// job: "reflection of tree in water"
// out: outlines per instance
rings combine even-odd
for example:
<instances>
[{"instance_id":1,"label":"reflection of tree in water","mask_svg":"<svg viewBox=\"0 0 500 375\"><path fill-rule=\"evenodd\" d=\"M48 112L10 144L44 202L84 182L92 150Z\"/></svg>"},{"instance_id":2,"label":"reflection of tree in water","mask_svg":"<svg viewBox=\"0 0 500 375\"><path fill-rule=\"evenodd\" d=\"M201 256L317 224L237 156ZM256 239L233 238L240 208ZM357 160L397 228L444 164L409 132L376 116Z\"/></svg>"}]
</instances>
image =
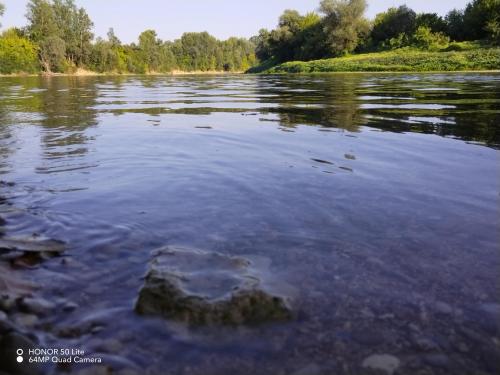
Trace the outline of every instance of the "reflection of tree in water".
<instances>
[{"instance_id":1,"label":"reflection of tree in water","mask_svg":"<svg viewBox=\"0 0 500 375\"><path fill-rule=\"evenodd\" d=\"M480 92L475 83L467 82L466 86L462 88L461 92L443 92L434 94L416 95L415 100L397 104L416 104L434 104L452 107L439 109L405 108L375 108L365 111L370 114L367 126L373 127L388 131L399 132L416 132L426 134L434 134L445 137L452 137L466 141L485 143L486 145L496 148L500 148L500 133L498 125L500 121L500 114L497 109L500 102L499 91L491 88Z\"/></svg>"},{"instance_id":2,"label":"reflection of tree in water","mask_svg":"<svg viewBox=\"0 0 500 375\"><path fill-rule=\"evenodd\" d=\"M46 157L60 157L68 155L80 155L87 152L85 145L90 139L85 132L87 128L97 124L95 107L97 96L96 79L92 77L27 77L8 81L3 84L1 89L3 98L0 108L2 114L1 123L16 125L22 124L39 125L41 141Z\"/></svg>"},{"instance_id":3,"label":"reflection of tree in water","mask_svg":"<svg viewBox=\"0 0 500 375\"><path fill-rule=\"evenodd\" d=\"M41 139L46 157L52 158L81 155L87 152L85 145L89 140L86 129L97 124L95 105L98 93L95 78L89 77L57 77L43 80L41 87L47 91L40 91L41 101L41 106L39 110L43 117L40 122L43 128Z\"/></svg>"},{"instance_id":4,"label":"reflection of tree in water","mask_svg":"<svg viewBox=\"0 0 500 375\"><path fill-rule=\"evenodd\" d=\"M277 114L281 125L285 127L295 127L299 125L320 125L326 127L333 127L357 132L359 126L365 123L364 113L360 109L359 103L356 99L357 95L356 91L363 78L355 75L329 76L331 77L314 76L291 78L275 78L272 85L269 84L269 79L265 78L256 79L260 95L258 99L262 102L277 104L275 108L270 108L267 112Z\"/></svg>"},{"instance_id":5,"label":"reflection of tree in water","mask_svg":"<svg viewBox=\"0 0 500 375\"><path fill-rule=\"evenodd\" d=\"M277 114L279 123L285 127L292 128L298 125L318 125L356 131L363 125L388 131L399 132L416 132L455 137L467 141L481 142L493 147L500 147L500 115L497 108L500 103L500 90L498 90L498 81L490 82L485 87L485 82L478 79L462 80L412 76L356 75L313 75L309 76L257 77L258 96L260 103L275 104L273 108L260 110L261 112Z\"/></svg>"},{"instance_id":6,"label":"reflection of tree in water","mask_svg":"<svg viewBox=\"0 0 500 375\"><path fill-rule=\"evenodd\" d=\"M10 169L9 157L14 154L17 149L15 133L13 128L20 125L32 123L33 118L38 117L34 114L38 111L40 101L27 91L37 86L38 78L19 78L3 77L0 81L0 174L4 174L9 173Z\"/></svg>"}]
</instances>

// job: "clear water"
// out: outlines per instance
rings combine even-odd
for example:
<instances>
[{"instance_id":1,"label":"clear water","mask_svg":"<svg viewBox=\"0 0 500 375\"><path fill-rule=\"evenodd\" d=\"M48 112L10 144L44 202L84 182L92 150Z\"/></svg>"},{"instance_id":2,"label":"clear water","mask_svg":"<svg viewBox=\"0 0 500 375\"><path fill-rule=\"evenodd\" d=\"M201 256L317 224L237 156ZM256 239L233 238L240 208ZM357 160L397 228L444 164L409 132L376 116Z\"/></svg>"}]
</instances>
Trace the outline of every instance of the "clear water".
<instances>
[{"instance_id":1,"label":"clear water","mask_svg":"<svg viewBox=\"0 0 500 375\"><path fill-rule=\"evenodd\" d=\"M105 355L107 366L114 369L138 369L139 373L237 374L310 372L348 374L362 374L361 361L370 354L385 353L399 357L402 373L496 373L499 350L499 327L485 310L500 303L499 200L500 74L405 75L336 75L321 76L57 77L0 78L0 179L15 186L1 186L1 193L12 206L2 209L6 235L18 237L35 233L67 242L68 250L63 258L54 258L33 269L22 270L23 277L36 281L43 296L52 301L74 301L79 307L70 313L58 308L31 328L43 345L80 348ZM174 322L135 315L133 308L152 249L167 245L180 245L229 254L266 257L274 275L295 289L296 321L248 327L189 329ZM430 339L438 347L423 351L414 336ZM429 354L446 356L450 362L441 366L428 359ZM82 369L46 367L47 373ZM443 302L453 311L442 311Z\"/></svg>"}]
</instances>

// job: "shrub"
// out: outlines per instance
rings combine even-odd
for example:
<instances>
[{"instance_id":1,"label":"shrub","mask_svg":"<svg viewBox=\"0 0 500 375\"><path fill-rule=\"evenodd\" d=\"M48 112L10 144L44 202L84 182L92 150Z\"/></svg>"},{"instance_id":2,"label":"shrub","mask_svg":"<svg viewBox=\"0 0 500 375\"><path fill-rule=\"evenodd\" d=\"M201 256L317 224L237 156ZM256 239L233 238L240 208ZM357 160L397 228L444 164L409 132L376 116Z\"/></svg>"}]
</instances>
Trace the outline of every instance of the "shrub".
<instances>
[{"instance_id":1,"label":"shrub","mask_svg":"<svg viewBox=\"0 0 500 375\"><path fill-rule=\"evenodd\" d=\"M433 33L429 27L425 26L419 26L412 37L412 45L418 48L426 50L437 50L442 49L448 47L450 41L449 37L442 33Z\"/></svg>"},{"instance_id":2,"label":"shrub","mask_svg":"<svg viewBox=\"0 0 500 375\"><path fill-rule=\"evenodd\" d=\"M32 73L39 69L39 66L37 56L37 48L35 44L23 37L14 29L9 29L0 36L0 73L5 74L25 72L26 73Z\"/></svg>"}]
</instances>

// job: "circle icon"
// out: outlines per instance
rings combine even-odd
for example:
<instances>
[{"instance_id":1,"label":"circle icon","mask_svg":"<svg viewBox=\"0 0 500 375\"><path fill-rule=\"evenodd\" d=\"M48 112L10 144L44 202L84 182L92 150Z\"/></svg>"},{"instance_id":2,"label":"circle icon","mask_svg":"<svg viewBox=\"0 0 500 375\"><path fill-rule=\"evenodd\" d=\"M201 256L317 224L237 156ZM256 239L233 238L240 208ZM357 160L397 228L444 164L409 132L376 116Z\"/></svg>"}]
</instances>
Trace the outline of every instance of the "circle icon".
<instances>
[{"instance_id":1,"label":"circle icon","mask_svg":"<svg viewBox=\"0 0 500 375\"><path fill-rule=\"evenodd\" d=\"M16 353L17 353L18 356L21 356L23 353L23 349L17 349Z\"/></svg>"},{"instance_id":2,"label":"circle icon","mask_svg":"<svg viewBox=\"0 0 500 375\"><path fill-rule=\"evenodd\" d=\"M23 361L23 357L22 356L18 356L17 359L17 361L18 363L22 363Z\"/></svg>"}]
</instances>

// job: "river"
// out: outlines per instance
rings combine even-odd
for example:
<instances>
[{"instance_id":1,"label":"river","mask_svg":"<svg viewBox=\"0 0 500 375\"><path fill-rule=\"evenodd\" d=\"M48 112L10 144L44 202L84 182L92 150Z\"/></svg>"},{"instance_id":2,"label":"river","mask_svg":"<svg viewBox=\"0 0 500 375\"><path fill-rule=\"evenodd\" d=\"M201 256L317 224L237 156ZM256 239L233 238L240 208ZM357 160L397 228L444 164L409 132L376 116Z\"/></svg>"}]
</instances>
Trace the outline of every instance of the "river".
<instances>
[{"instance_id":1,"label":"river","mask_svg":"<svg viewBox=\"0 0 500 375\"><path fill-rule=\"evenodd\" d=\"M5 270L36 284L36 295L52 303L51 313L7 312L9 318L30 332L42 347L74 348L103 356L103 366L122 373L175 374L370 374L366 359L376 354L398 359L397 374L495 374L499 369L500 254L499 250L500 206L500 74L351 74L276 76L32 77L0 78L0 216L7 222L2 227L3 238L47 238L65 242L64 254L33 264L6 262ZM264 259L271 274L293 289L295 318L289 321L245 326L188 327L178 322L135 314L133 307L153 250L165 246L180 246L236 256ZM82 372L90 364L43 364L42 373ZM90 366L89 373L105 370Z\"/></svg>"}]
</instances>

